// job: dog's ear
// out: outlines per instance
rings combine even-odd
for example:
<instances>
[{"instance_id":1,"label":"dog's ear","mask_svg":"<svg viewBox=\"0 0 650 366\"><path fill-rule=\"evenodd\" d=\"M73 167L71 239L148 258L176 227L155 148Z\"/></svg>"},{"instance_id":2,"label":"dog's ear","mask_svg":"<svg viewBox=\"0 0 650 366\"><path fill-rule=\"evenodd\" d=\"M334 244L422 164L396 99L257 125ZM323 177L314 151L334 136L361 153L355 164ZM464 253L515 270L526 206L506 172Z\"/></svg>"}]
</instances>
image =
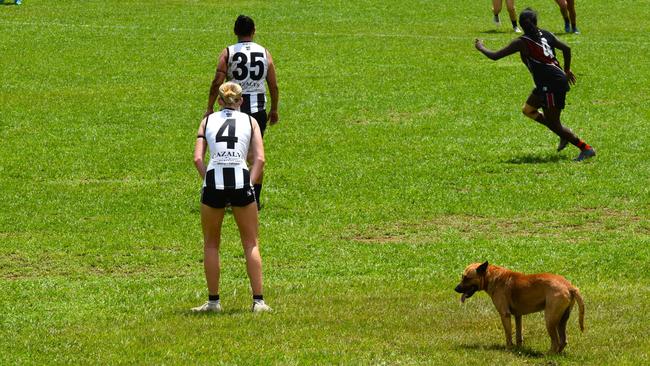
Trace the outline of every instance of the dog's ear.
<instances>
[{"instance_id":1,"label":"dog's ear","mask_svg":"<svg viewBox=\"0 0 650 366\"><path fill-rule=\"evenodd\" d=\"M488 266L488 261L486 261L479 266L478 266L476 270L478 275L482 275L481 276L485 274L487 270Z\"/></svg>"}]
</instances>

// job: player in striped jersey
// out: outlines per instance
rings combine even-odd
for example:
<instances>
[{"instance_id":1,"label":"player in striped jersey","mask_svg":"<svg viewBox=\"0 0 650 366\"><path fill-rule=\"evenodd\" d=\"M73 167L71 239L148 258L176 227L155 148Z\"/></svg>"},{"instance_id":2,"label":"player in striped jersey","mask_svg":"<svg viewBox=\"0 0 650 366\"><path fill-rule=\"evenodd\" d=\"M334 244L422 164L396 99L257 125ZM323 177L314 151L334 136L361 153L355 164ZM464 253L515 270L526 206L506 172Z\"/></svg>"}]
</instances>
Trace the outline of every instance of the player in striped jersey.
<instances>
[{"instance_id":1,"label":"player in striped jersey","mask_svg":"<svg viewBox=\"0 0 650 366\"><path fill-rule=\"evenodd\" d=\"M228 82L220 85L218 102L222 109L205 117L199 126L194 155L194 162L199 174L204 181L201 198L201 220L204 239L204 268L209 294L208 302L201 306L191 309L196 312L221 311L219 296L219 286L220 264L219 254L220 234L226 205L230 204L238 227L245 254L247 271L250 281L253 294L253 312L270 311L270 307L264 303L262 292L262 265L258 242L258 212L255 202L255 193L250 183L261 176L264 163L264 149L259 125L255 119L239 110L243 100L241 87L237 84ZM207 168L204 162L206 150L209 146L210 158ZM247 157L253 163L249 171L247 164Z\"/></svg>"},{"instance_id":2,"label":"player in striped jersey","mask_svg":"<svg viewBox=\"0 0 650 366\"><path fill-rule=\"evenodd\" d=\"M255 23L249 16L240 15L235 22L234 32L238 39L238 43L227 47L220 54L215 75L211 86L206 115L212 113L219 86L226 80L240 84L243 90L243 102L241 111L250 115L258 121L263 136L268 122L272 125L278 122L279 118L278 111L279 92L277 84L275 69L271 54L263 47L253 41L255 33ZM259 210L263 176L253 182L256 193L256 198ZM271 98L271 106L267 116L266 107L266 91L265 80L268 85Z\"/></svg>"},{"instance_id":3,"label":"player in striped jersey","mask_svg":"<svg viewBox=\"0 0 650 366\"><path fill-rule=\"evenodd\" d=\"M575 135L572 130L562 125L560 121L560 116L565 104L565 97L569 89L569 84L575 84L575 77L570 68L571 58L571 50L569 46L555 37L551 32L537 28L537 13L528 7L519 16L520 25L524 31L524 35L515 39L510 44L498 51L491 51L484 46L481 40L476 39L475 44L476 48L490 59L497 60L512 54L519 52L522 60L531 73L535 83L535 87L523 107L523 113L528 117L544 125L560 137L560 143L557 150L561 151L569 142L581 150L579 156L573 160L581 161L596 155L593 148ZM560 66L554 51L555 47L563 52L564 70ZM538 112L541 107L544 113Z\"/></svg>"}]
</instances>

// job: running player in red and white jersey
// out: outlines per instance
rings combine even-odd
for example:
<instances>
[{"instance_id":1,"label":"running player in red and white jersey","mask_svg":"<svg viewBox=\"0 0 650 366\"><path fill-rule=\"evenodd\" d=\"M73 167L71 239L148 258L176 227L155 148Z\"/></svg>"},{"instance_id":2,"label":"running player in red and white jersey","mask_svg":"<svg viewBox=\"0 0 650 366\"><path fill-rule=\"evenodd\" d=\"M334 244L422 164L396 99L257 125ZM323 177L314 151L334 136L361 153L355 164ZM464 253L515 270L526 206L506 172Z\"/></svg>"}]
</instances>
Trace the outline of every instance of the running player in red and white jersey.
<instances>
[{"instance_id":1,"label":"running player in red and white jersey","mask_svg":"<svg viewBox=\"0 0 650 366\"><path fill-rule=\"evenodd\" d=\"M557 150L561 151L569 142L581 150L579 156L573 160L581 161L596 155L593 148L575 135L572 130L562 125L560 121L560 116L565 104L565 97L570 88L568 84L575 84L576 79L570 68L571 60L571 51L570 46L556 38L551 32L537 28L537 13L528 7L520 14L519 21L524 31L524 35L517 38L501 50L495 51L488 50L478 38L475 42L475 47L490 59L497 60L515 53L519 52L522 60L531 73L535 83L535 87L523 107L523 113L528 117L544 125L560 137L560 143ZM560 66L554 51L555 47L563 52L564 66L564 71ZM538 112L541 107L544 113Z\"/></svg>"},{"instance_id":2,"label":"running player in red and white jersey","mask_svg":"<svg viewBox=\"0 0 650 366\"><path fill-rule=\"evenodd\" d=\"M274 63L270 52L260 45L254 42L255 28L254 22L249 16L241 15L237 19L234 26L234 32L239 42L226 48L220 54L215 75L211 85L206 115L212 114L219 87L226 80L239 84L243 90L243 102L241 111L250 115L257 120L263 137L268 122L272 125L278 122L279 118L278 110L279 94ZM254 183L257 203L259 210L263 176L262 174ZM266 107L266 91L265 80L268 85L271 99L271 106L267 116Z\"/></svg>"},{"instance_id":3,"label":"running player in red and white jersey","mask_svg":"<svg viewBox=\"0 0 650 366\"><path fill-rule=\"evenodd\" d=\"M255 195L251 183L261 175L264 164L264 151L260 128L255 119L238 111L243 101L241 87L237 84L228 82L220 85L218 101L223 110L204 117L199 126L194 155L194 163L199 174L204 181L201 197L201 220L204 239L204 269L209 294L208 301L204 305L191 309L195 312L221 311L219 292L220 260L219 256L220 234L226 205L230 204L240 235L246 260L246 265L253 295L252 312L270 311L262 297L262 265L258 242L258 212L255 202ZM210 154L210 159L206 168L204 160L208 146ZM247 165L247 159L253 161L250 170Z\"/></svg>"}]
</instances>

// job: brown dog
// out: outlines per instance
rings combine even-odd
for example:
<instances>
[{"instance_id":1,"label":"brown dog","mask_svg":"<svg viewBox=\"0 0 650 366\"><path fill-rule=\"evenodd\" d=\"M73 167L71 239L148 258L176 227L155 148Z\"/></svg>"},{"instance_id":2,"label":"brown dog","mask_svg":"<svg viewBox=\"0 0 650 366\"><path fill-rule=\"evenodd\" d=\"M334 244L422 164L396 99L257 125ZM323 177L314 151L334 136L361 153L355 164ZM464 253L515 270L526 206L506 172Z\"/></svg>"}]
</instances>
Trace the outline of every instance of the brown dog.
<instances>
[{"instance_id":1,"label":"brown dog","mask_svg":"<svg viewBox=\"0 0 650 366\"><path fill-rule=\"evenodd\" d=\"M489 265L487 261L482 264L476 263L469 265L464 271L461 282L454 290L462 294L461 303L478 291L482 290L487 292L500 315L505 332L507 348L512 348L511 314L515 316L516 330L516 344L520 347L523 341L521 316L527 314L544 310L546 327L551 339L551 348L548 353L559 353L566 347L566 327L573 305L577 301L579 308L579 323L581 331L584 331L584 303L578 289L562 276L547 273L527 275L509 270L495 265Z\"/></svg>"}]
</instances>

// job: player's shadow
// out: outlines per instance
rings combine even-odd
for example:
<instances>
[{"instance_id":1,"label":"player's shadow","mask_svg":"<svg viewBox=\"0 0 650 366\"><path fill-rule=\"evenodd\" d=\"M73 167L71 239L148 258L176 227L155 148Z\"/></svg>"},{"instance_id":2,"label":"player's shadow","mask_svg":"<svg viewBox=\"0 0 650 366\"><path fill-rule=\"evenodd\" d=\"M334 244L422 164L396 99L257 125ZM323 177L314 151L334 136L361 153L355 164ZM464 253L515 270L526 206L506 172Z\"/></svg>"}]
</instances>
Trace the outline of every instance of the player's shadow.
<instances>
[{"instance_id":1,"label":"player's shadow","mask_svg":"<svg viewBox=\"0 0 650 366\"><path fill-rule=\"evenodd\" d=\"M527 347L518 347L508 350L505 345L499 344L488 344L490 345L474 343L470 344L465 344L455 347L463 350L496 351L510 352L516 356L523 358L528 358L537 359L545 357L545 354Z\"/></svg>"},{"instance_id":2,"label":"player's shadow","mask_svg":"<svg viewBox=\"0 0 650 366\"><path fill-rule=\"evenodd\" d=\"M505 163L512 164L538 164L555 163L568 160L568 157L558 154L546 155L527 154L519 156L506 160Z\"/></svg>"},{"instance_id":3,"label":"player's shadow","mask_svg":"<svg viewBox=\"0 0 650 366\"><path fill-rule=\"evenodd\" d=\"M486 34L503 34L507 33L506 31L497 29L492 29L488 30L482 31L479 33Z\"/></svg>"},{"instance_id":4,"label":"player's shadow","mask_svg":"<svg viewBox=\"0 0 650 366\"><path fill-rule=\"evenodd\" d=\"M217 313L215 312L205 312L201 313L193 312L190 310L181 310L176 313L184 316L193 317L225 317L238 315L252 313L249 308L248 310L242 308L240 309L227 309Z\"/></svg>"}]
</instances>

